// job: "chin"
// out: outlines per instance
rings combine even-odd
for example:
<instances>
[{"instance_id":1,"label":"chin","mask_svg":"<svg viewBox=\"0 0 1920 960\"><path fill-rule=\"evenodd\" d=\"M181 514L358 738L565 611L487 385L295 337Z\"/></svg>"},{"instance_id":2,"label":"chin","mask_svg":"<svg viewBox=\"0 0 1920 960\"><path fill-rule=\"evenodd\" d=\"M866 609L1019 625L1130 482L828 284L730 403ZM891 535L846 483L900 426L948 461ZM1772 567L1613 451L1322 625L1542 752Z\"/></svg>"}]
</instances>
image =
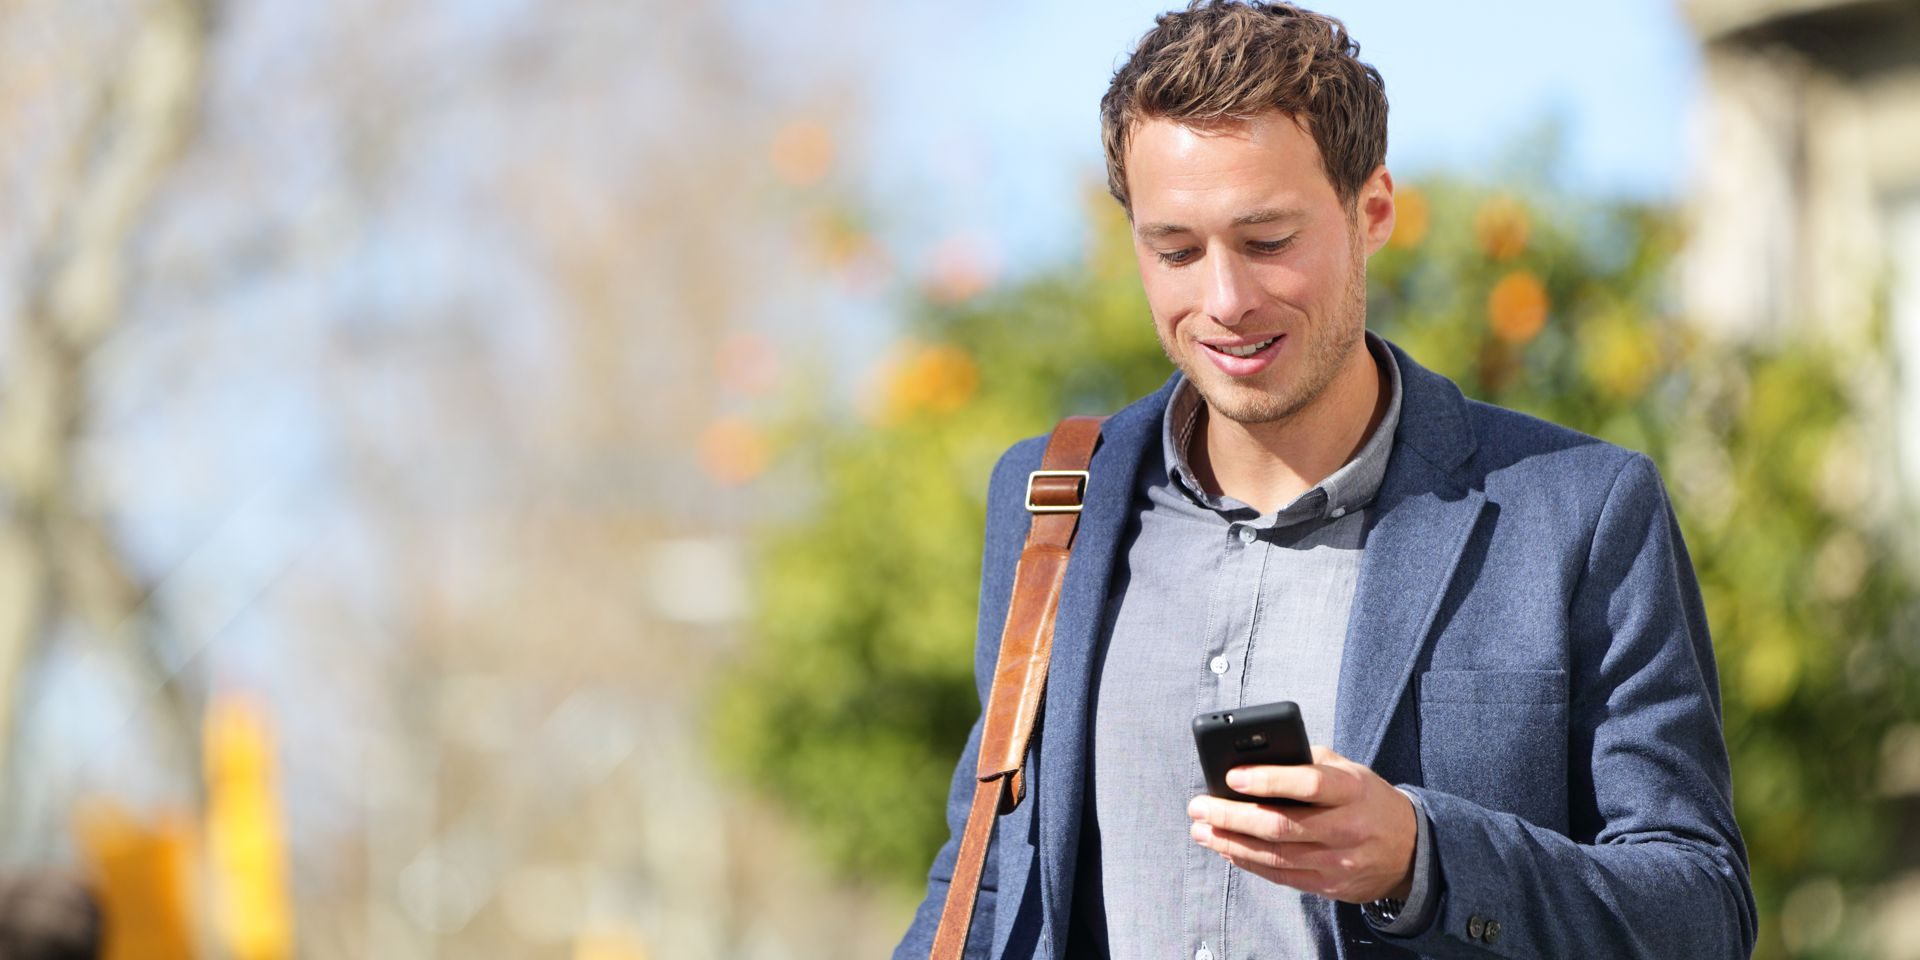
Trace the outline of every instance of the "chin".
<instances>
[{"instance_id":1,"label":"chin","mask_svg":"<svg viewBox=\"0 0 1920 960\"><path fill-rule=\"evenodd\" d=\"M1236 383L1208 383L1188 372L1188 376L1212 413L1241 424L1262 424L1282 421L1292 418L1313 399L1282 390L1262 389Z\"/></svg>"}]
</instances>

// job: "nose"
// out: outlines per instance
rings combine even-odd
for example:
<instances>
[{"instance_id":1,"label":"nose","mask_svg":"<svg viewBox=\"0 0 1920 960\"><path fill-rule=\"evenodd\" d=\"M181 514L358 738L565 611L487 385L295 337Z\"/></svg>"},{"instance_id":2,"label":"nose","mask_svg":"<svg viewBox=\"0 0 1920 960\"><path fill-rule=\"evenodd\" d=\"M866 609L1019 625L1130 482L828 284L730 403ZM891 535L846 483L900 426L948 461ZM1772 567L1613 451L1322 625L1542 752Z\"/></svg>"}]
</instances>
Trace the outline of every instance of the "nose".
<instances>
[{"instance_id":1,"label":"nose","mask_svg":"<svg viewBox=\"0 0 1920 960\"><path fill-rule=\"evenodd\" d=\"M1235 326L1254 309L1257 301L1257 289L1244 258L1231 251L1220 251L1206 258L1207 271L1204 307L1207 314L1225 326Z\"/></svg>"}]
</instances>

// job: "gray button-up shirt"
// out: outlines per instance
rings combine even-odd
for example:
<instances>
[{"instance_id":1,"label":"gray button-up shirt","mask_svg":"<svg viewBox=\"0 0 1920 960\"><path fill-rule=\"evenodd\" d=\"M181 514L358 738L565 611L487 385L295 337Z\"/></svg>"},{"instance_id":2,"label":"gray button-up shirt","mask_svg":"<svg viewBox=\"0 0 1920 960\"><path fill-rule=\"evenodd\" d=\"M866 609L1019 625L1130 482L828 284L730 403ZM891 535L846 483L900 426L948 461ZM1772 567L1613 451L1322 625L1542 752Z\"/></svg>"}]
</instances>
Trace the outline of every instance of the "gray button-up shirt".
<instances>
[{"instance_id":1,"label":"gray button-up shirt","mask_svg":"<svg viewBox=\"0 0 1920 960\"><path fill-rule=\"evenodd\" d=\"M1136 525L1113 584L1096 687L1086 832L1078 875L1070 954L1163 960L1332 956L1335 933L1321 899L1238 870L1189 839L1188 800L1206 790L1190 732L1195 714L1286 699L1298 703L1312 743L1331 743L1347 624L1365 545L1369 510L1387 468L1402 398L1399 370L1383 343L1369 332L1366 344L1390 383L1390 401L1383 419L1354 459L1288 505L1266 516L1241 501L1205 492L1186 460L1204 402L1188 381L1177 383L1164 418L1161 460L1143 464L1135 493ZM1423 811L1415 895L1395 932L1423 921L1430 857Z\"/></svg>"}]
</instances>

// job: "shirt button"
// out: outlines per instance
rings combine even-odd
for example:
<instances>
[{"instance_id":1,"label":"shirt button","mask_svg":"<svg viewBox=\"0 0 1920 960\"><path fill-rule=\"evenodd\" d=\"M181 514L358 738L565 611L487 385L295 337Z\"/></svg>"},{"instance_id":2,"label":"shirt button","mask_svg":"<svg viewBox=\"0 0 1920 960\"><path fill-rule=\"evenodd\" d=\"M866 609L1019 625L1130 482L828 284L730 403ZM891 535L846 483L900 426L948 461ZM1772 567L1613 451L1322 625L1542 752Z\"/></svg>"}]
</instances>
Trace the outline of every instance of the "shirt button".
<instances>
[{"instance_id":1,"label":"shirt button","mask_svg":"<svg viewBox=\"0 0 1920 960\"><path fill-rule=\"evenodd\" d=\"M1337 519L1342 517L1347 513L1346 508L1342 507L1336 507L1330 513L1330 517Z\"/></svg>"},{"instance_id":2,"label":"shirt button","mask_svg":"<svg viewBox=\"0 0 1920 960\"><path fill-rule=\"evenodd\" d=\"M1194 960L1213 960L1213 956L1209 948L1204 944L1194 953Z\"/></svg>"},{"instance_id":3,"label":"shirt button","mask_svg":"<svg viewBox=\"0 0 1920 960\"><path fill-rule=\"evenodd\" d=\"M1258 538L1258 534L1252 527L1246 526L1241 526L1238 532L1238 536L1241 541L1246 544L1252 544Z\"/></svg>"},{"instance_id":4,"label":"shirt button","mask_svg":"<svg viewBox=\"0 0 1920 960\"><path fill-rule=\"evenodd\" d=\"M1210 670L1215 674L1223 674L1228 671L1230 664L1227 658L1223 656L1217 656L1212 658L1209 664Z\"/></svg>"}]
</instances>

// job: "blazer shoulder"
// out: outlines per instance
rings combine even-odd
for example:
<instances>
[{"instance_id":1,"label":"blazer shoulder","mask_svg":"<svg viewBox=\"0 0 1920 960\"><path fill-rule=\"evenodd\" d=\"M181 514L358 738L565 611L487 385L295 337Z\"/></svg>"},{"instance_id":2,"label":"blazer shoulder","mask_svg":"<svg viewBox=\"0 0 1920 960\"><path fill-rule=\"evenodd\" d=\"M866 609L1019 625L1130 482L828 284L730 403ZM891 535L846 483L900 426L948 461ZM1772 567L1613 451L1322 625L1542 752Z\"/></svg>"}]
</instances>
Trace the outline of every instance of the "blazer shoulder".
<instances>
[{"instance_id":1,"label":"blazer shoulder","mask_svg":"<svg viewBox=\"0 0 1920 960\"><path fill-rule=\"evenodd\" d=\"M1155 437L1166 405L1181 377L1176 373L1168 378L1158 390L1135 400L1106 418L1100 450L1095 459L1096 470L1115 467L1112 457L1114 449L1124 451L1116 465L1121 469L1129 469L1140 449ZM1008 504L1025 517L1024 498L1027 475L1040 468L1051 432L1025 438L1013 444L1002 454L993 471L989 489L990 512Z\"/></svg>"},{"instance_id":2,"label":"blazer shoulder","mask_svg":"<svg viewBox=\"0 0 1920 960\"><path fill-rule=\"evenodd\" d=\"M1021 439L1006 449L997 460L990 477L987 495L988 517L990 526L1016 515L1021 519L1025 519L1024 499L1028 474L1039 469L1049 438L1046 434Z\"/></svg>"},{"instance_id":3,"label":"blazer shoulder","mask_svg":"<svg viewBox=\"0 0 1920 960\"><path fill-rule=\"evenodd\" d=\"M1025 438L1015 442L1002 453L995 465L989 487L996 491L1010 481L1017 479L1024 488L1026 474L1038 470L1050 435L1042 434Z\"/></svg>"},{"instance_id":4,"label":"blazer shoulder","mask_svg":"<svg viewBox=\"0 0 1920 960\"><path fill-rule=\"evenodd\" d=\"M1602 496L1614 479L1634 461L1652 462L1643 454L1539 417L1471 399L1466 403L1478 448L1474 460L1475 473L1488 482L1510 478L1537 485L1577 484L1589 488L1596 487Z\"/></svg>"},{"instance_id":5,"label":"blazer shoulder","mask_svg":"<svg viewBox=\"0 0 1920 960\"><path fill-rule=\"evenodd\" d=\"M988 572L1016 559L1030 524L1030 516L1025 508L1025 494L1028 474L1039 468L1048 438L1042 435L1021 440L1002 452L992 471L987 490L984 552Z\"/></svg>"}]
</instances>

